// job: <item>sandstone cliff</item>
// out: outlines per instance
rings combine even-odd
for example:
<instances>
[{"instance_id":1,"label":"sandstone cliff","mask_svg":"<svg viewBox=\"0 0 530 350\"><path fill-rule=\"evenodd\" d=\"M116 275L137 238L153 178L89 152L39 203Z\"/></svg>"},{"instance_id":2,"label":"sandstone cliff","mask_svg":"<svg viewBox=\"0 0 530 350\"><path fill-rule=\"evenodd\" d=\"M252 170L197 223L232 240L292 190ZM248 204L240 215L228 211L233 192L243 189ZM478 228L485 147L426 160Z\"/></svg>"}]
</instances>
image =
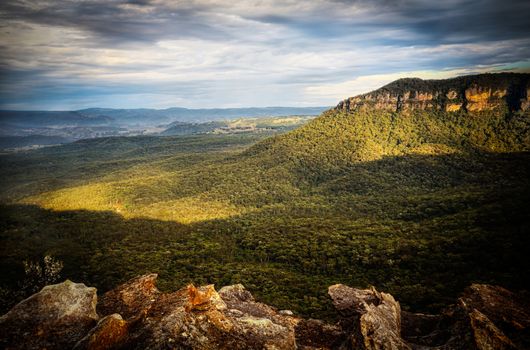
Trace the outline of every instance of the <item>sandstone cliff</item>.
<instances>
[{"instance_id":1,"label":"sandstone cliff","mask_svg":"<svg viewBox=\"0 0 530 350\"><path fill-rule=\"evenodd\" d=\"M367 110L371 109L386 110L394 112L418 110L440 110L450 112L461 111L474 112L492 110L496 109L513 112L520 111L527 111L530 107L530 74L502 73L498 74L487 74L464 76L456 78L443 80L424 80L417 78L410 78L400 79L372 92L348 98L337 105L336 109L346 111Z\"/></svg>"},{"instance_id":2,"label":"sandstone cliff","mask_svg":"<svg viewBox=\"0 0 530 350\"><path fill-rule=\"evenodd\" d=\"M465 290L458 302L439 315L414 314L402 311L399 304L391 295L373 289L357 289L338 284L329 287L329 294L338 313L339 321L333 324L318 320L301 318L286 310L279 310L259 302L241 285L226 286L216 291L212 285L200 287L191 285L172 293L162 293L156 287L156 273L138 277L103 295L98 302L95 289L68 281L46 287L40 292L21 302L0 318L0 348L9 349L276 349L521 349L530 347L530 308L526 297L496 286L474 285Z\"/></svg>"}]
</instances>

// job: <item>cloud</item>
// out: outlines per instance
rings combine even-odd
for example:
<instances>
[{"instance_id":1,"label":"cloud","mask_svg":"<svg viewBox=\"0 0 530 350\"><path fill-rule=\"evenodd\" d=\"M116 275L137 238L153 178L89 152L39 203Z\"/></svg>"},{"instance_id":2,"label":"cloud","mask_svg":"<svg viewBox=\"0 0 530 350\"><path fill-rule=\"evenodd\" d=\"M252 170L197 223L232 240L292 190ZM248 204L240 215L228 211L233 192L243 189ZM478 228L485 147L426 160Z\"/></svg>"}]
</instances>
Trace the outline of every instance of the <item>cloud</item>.
<instances>
[{"instance_id":1,"label":"cloud","mask_svg":"<svg viewBox=\"0 0 530 350\"><path fill-rule=\"evenodd\" d=\"M463 72L479 70L485 66L495 69L530 60L530 35L526 27L530 6L528 1L452 0L437 3L424 0L287 1L271 0L225 1L215 0L145 0L123 1L93 0L78 1L26 0L7 0L0 3L0 108L79 108L91 106L134 107L167 107L176 105L198 107L335 104L337 100L354 94L361 86L370 86L406 72Z\"/></svg>"}]
</instances>

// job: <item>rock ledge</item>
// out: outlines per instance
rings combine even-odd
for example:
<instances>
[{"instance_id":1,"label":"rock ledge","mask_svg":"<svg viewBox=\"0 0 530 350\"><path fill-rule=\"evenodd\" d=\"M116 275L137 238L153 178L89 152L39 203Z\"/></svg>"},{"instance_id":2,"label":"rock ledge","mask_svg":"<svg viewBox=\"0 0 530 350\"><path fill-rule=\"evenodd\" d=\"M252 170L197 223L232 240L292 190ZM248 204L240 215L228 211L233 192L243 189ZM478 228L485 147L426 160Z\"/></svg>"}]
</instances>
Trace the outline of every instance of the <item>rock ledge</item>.
<instances>
[{"instance_id":1,"label":"rock ledge","mask_svg":"<svg viewBox=\"0 0 530 350\"><path fill-rule=\"evenodd\" d=\"M135 278L103 295L97 304L96 289L68 281L43 288L40 292L21 302L0 318L0 348L11 349L248 349L371 349L530 349L530 315L528 298L496 286L474 284L465 290L459 301L439 315L414 314L403 311L392 295L372 289L358 289L339 284L329 287L329 293L340 319L335 325L323 321L298 317L288 310L279 310L259 302L240 284L223 287L217 292L213 285L197 287L191 285L171 293L161 293L156 287L156 273Z\"/></svg>"}]
</instances>

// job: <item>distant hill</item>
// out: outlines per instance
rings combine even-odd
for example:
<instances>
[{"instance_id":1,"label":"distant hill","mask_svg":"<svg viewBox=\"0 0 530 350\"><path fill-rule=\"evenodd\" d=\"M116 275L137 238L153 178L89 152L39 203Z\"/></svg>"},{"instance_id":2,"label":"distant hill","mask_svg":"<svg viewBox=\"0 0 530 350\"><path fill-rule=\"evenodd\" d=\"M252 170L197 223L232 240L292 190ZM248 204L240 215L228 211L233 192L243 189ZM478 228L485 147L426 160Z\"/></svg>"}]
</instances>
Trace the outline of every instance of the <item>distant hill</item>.
<instances>
[{"instance_id":1,"label":"distant hill","mask_svg":"<svg viewBox=\"0 0 530 350\"><path fill-rule=\"evenodd\" d=\"M242 118L230 120L205 122L201 123L196 123L174 122L168 125L168 128L159 134L164 136L175 135L185 135L211 133L244 133L271 132L275 133L289 131L301 126L311 120L314 116L298 116L294 115L290 116L247 118Z\"/></svg>"},{"instance_id":2,"label":"distant hill","mask_svg":"<svg viewBox=\"0 0 530 350\"><path fill-rule=\"evenodd\" d=\"M206 122L226 120L245 117L268 117L279 116L302 115L318 115L330 107L267 107L259 108L231 108L199 109L174 108L162 109L105 109L97 108L80 110L79 113L91 117L105 116L113 119L115 123L127 125L166 124L177 121L182 122Z\"/></svg>"},{"instance_id":3,"label":"distant hill","mask_svg":"<svg viewBox=\"0 0 530 350\"><path fill-rule=\"evenodd\" d=\"M269 120L282 116L314 116L319 114L328 107L267 107L263 108L198 109L174 108L160 110L152 109L117 109L95 108L76 111L14 111L0 110L0 135L7 137L27 137L23 139L11 139L1 144L14 144L18 142L24 145L31 140L36 142L35 146L47 145L49 137L61 138L65 141L107 136L129 136L147 134L174 135L181 135L205 133L223 129L229 132L236 132L255 131L253 127L240 129L229 127L234 119L253 119L251 123L255 126L257 119L263 119L257 131L272 130L289 130L302 124L289 122L285 128L276 120L274 125L264 126Z\"/></svg>"},{"instance_id":4,"label":"distant hill","mask_svg":"<svg viewBox=\"0 0 530 350\"><path fill-rule=\"evenodd\" d=\"M34 146L37 145L41 146L50 145L55 145L67 143L73 140L69 138L55 136L37 135L32 135L30 136L0 136L0 149L15 149Z\"/></svg>"},{"instance_id":5,"label":"distant hill","mask_svg":"<svg viewBox=\"0 0 530 350\"><path fill-rule=\"evenodd\" d=\"M529 74L485 74L442 80L400 79L370 93L349 98L304 126L288 134L265 140L247 151L250 156L276 159L275 164L282 163L307 176L311 174L335 173L341 169L345 170L361 161L370 161L389 156L399 156L409 154L438 154L475 151L488 152L517 152L530 150L530 129ZM458 91L457 97L448 100L453 91Z\"/></svg>"},{"instance_id":6,"label":"distant hill","mask_svg":"<svg viewBox=\"0 0 530 350\"><path fill-rule=\"evenodd\" d=\"M188 109L184 108L154 109L118 109L94 108L75 111L18 111L0 110L0 124L6 124L21 127L55 127L78 126L100 126L104 125L127 126L155 126L161 124L168 124L175 121L184 122L204 122L224 120L246 117L261 117L303 115L317 115L330 107L265 107L263 108L239 108L217 109Z\"/></svg>"},{"instance_id":7,"label":"distant hill","mask_svg":"<svg viewBox=\"0 0 530 350\"><path fill-rule=\"evenodd\" d=\"M100 115L86 115L78 111L20 111L0 110L0 123L18 127L59 127L85 126L108 125L114 122L114 119L108 116Z\"/></svg>"}]
</instances>

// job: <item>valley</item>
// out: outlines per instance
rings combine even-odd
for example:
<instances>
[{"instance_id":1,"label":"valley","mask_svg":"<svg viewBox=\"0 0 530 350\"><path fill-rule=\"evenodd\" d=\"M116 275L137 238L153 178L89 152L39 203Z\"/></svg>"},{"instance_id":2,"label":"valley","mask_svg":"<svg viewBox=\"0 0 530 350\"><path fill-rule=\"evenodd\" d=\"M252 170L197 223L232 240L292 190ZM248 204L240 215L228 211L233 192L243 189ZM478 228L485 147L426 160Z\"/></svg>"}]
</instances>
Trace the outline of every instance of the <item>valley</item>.
<instances>
[{"instance_id":1,"label":"valley","mask_svg":"<svg viewBox=\"0 0 530 350\"><path fill-rule=\"evenodd\" d=\"M22 260L36 261L48 253L64 262L63 277L83 281L103 292L134 276L149 272L159 272L161 289L174 290L191 282L198 285L213 283L219 287L240 282L259 299L281 309L289 309L303 316L330 318L333 312L325 290L335 282L363 288L371 285L396 295L405 310L428 312L441 310L469 283L495 283L514 290L528 288L529 210L527 204L530 193L530 122L528 110L511 110L501 96L492 108L447 110L415 100L407 110L387 108L334 108L300 126L287 126L277 129L265 127L263 132L220 132L227 126L209 125L210 131L189 136L187 127L177 123L174 135L95 138L38 150L1 155L0 268L0 292L10 296L24 276ZM453 84L450 80L418 86L398 84L387 89L402 96L410 90L436 95L429 88L447 93ZM478 76L485 90L503 90L511 79ZM389 98L382 102L395 106L400 99ZM517 79L528 82L528 74Z\"/></svg>"}]
</instances>

